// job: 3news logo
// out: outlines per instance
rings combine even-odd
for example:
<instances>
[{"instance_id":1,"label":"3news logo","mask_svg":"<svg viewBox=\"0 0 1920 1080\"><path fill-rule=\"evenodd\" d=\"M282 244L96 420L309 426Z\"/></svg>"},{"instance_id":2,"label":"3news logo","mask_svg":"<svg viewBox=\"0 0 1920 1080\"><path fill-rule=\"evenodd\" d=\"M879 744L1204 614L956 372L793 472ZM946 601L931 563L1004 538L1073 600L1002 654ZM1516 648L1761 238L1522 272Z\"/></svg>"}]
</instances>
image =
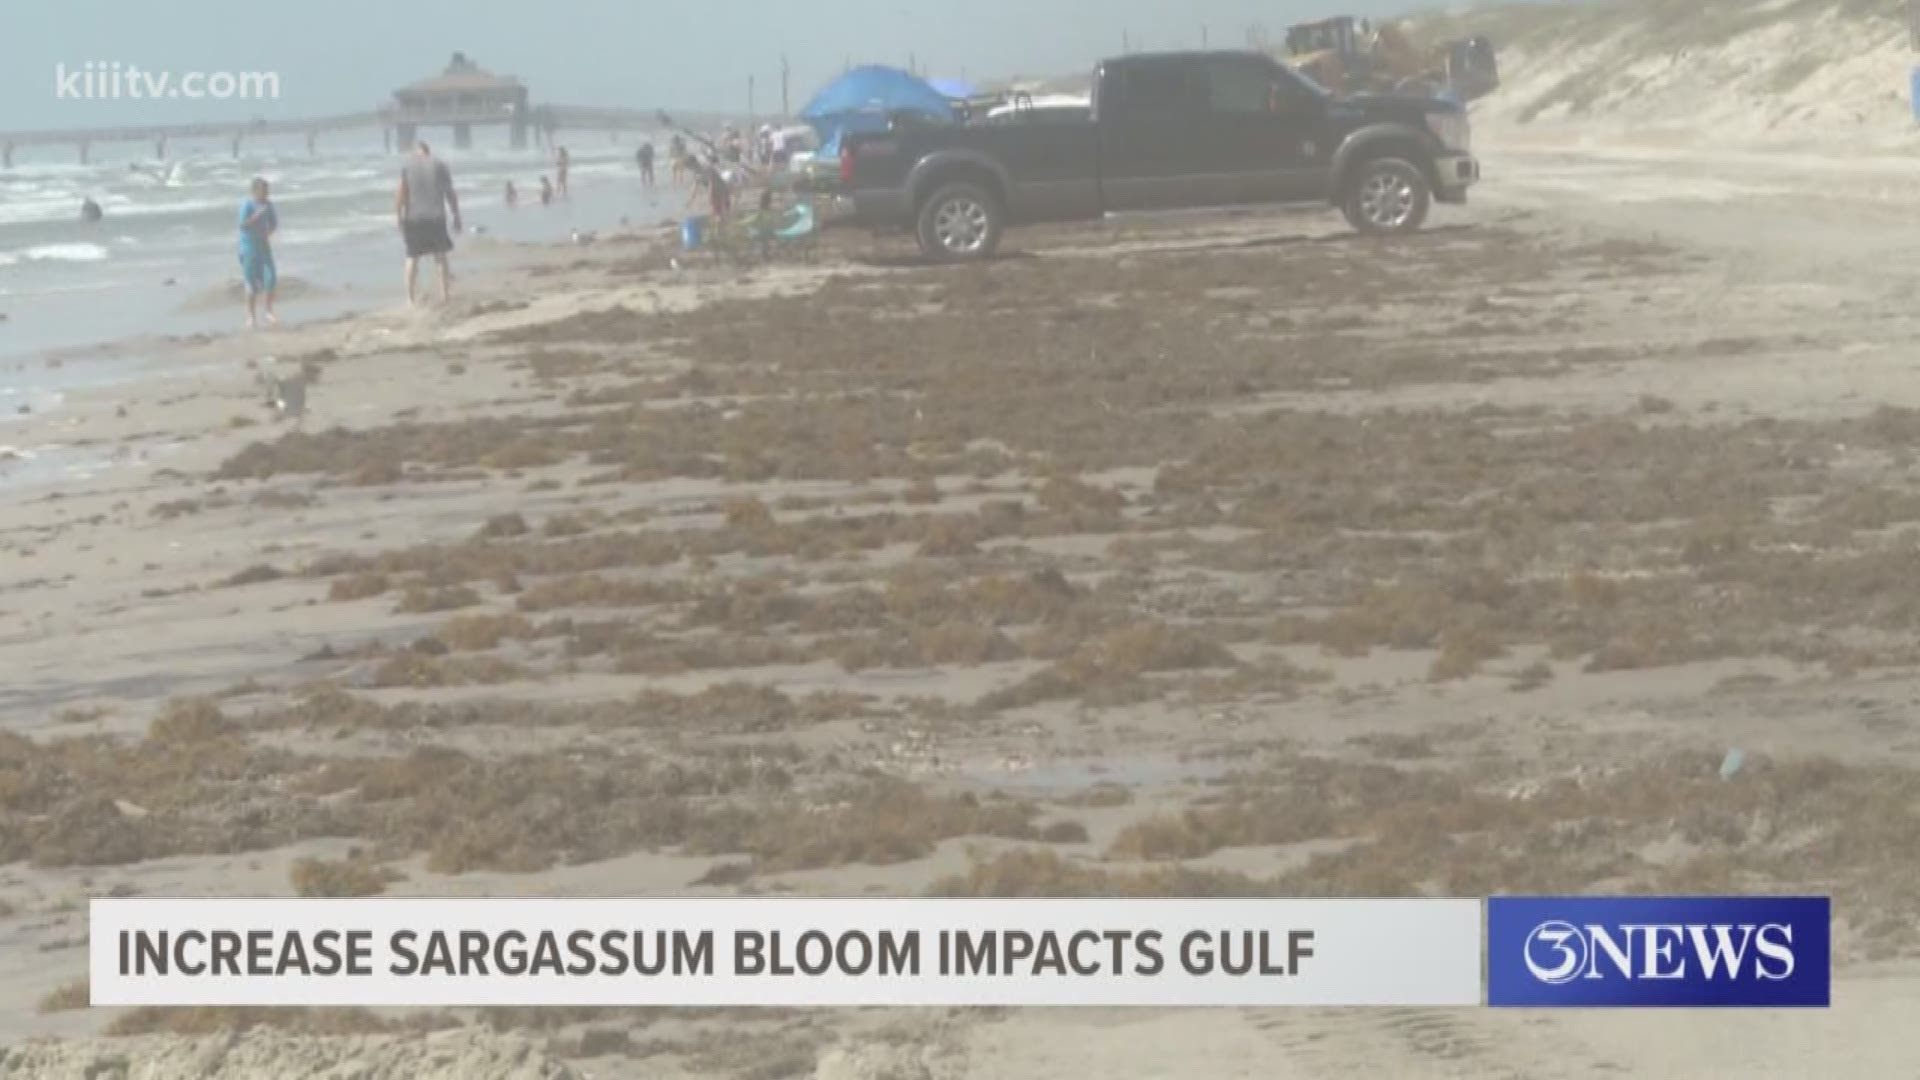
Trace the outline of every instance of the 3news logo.
<instances>
[{"instance_id":1,"label":"3news logo","mask_svg":"<svg viewBox=\"0 0 1920 1080\"><path fill-rule=\"evenodd\" d=\"M1495 897L1488 901L1488 1004L1509 1007L1823 1007L1830 1004L1830 900L1823 897Z\"/></svg>"}]
</instances>

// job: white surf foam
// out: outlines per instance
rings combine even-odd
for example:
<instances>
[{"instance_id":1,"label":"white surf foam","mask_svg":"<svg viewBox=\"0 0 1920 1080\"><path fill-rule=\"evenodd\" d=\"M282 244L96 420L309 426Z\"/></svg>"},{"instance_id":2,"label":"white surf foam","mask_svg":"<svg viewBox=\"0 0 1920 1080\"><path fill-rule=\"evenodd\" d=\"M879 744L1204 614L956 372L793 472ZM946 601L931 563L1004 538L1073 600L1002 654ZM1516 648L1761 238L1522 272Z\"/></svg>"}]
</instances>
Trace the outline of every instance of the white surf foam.
<instances>
[{"instance_id":1,"label":"white surf foam","mask_svg":"<svg viewBox=\"0 0 1920 1080\"><path fill-rule=\"evenodd\" d=\"M95 243L76 242L38 245L19 253L21 259L28 261L50 261L93 262L107 260L111 255L106 247Z\"/></svg>"}]
</instances>

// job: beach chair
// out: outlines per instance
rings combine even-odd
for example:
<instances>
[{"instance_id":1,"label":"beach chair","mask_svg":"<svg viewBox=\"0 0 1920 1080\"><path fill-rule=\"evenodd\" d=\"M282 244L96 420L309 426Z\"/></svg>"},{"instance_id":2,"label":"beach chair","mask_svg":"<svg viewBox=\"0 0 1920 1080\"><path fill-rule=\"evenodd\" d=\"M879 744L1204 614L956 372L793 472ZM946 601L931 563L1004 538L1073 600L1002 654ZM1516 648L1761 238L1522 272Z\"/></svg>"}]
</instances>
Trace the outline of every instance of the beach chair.
<instances>
[{"instance_id":1,"label":"beach chair","mask_svg":"<svg viewBox=\"0 0 1920 1080\"><path fill-rule=\"evenodd\" d=\"M705 245L712 254L716 263L738 266L750 265L764 259L767 229L761 220L763 215L755 210L734 213L722 221L712 224Z\"/></svg>"},{"instance_id":2,"label":"beach chair","mask_svg":"<svg viewBox=\"0 0 1920 1080\"><path fill-rule=\"evenodd\" d=\"M750 211L730 217L713 235L711 246L717 260L737 265L748 265L790 255L809 262L816 255L820 230L818 217L811 201L801 201L787 208Z\"/></svg>"},{"instance_id":3,"label":"beach chair","mask_svg":"<svg viewBox=\"0 0 1920 1080\"><path fill-rule=\"evenodd\" d=\"M809 200L802 200L790 207L773 222L767 238L769 256L779 253L788 253L805 262L811 262L817 256L820 233L820 223L813 203Z\"/></svg>"}]
</instances>

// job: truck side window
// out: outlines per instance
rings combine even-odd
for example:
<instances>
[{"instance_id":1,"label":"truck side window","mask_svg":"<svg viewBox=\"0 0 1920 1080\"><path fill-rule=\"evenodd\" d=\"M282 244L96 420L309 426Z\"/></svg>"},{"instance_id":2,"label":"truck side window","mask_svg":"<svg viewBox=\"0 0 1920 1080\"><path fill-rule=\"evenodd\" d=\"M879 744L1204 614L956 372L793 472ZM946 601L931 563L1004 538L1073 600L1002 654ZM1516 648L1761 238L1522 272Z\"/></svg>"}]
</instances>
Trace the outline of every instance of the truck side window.
<instances>
[{"instance_id":1,"label":"truck side window","mask_svg":"<svg viewBox=\"0 0 1920 1080\"><path fill-rule=\"evenodd\" d=\"M1207 108L1203 88L1195 77L1192 65L1178 62L1136 61L1109 75L1101 107L1115 106L1126 114L1191 114Z\"/></svg>"},{"instance_id":2,"label":"truck side window","mask_svg":"<svg viewBox=\"0 0 1920 1080\"><path fill-rule=\"evenodd\" d=\"M1288 87L1282 86L1275 73L1265 65L1236 58L1222 58L1211 61L1207 66L1209 110L1218 114L1266 114L1287 111L1292 99Z\"/></svg>"}]
</instances>

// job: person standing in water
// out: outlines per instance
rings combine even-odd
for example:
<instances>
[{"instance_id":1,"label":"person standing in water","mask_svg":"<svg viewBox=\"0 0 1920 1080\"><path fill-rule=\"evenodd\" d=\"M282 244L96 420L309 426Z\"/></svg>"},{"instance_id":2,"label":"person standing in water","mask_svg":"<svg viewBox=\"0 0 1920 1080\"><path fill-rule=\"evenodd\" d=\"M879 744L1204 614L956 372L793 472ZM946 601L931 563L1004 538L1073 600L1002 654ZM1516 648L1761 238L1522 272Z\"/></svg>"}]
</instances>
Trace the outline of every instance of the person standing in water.
<instances>
[{"instance_id":1,"label":"person standing in water","mask_svg":"<svg viewBox=\"0 0 1920 1080\"><path fill-rule=\"evenodd\" d=\"M457 233L461 227L460 210L449 168L433 155L425 140L419 142L403 168L396 195L396 216L406 248L405 281L409 306L416 302L419 259L431 256L437 262L443 303L450 300L451 280L449 257L453 244L449 227L449 212L452 232Z\"/></svg>"},{"instance_id":2,"label":"person standing in water","mask_svg":"<svg viewBox=\"0 0 1920 1080\"><path fill-rule=\"evenodd\" d=\"M242 271L247 303L247 326L258 326L256 310L258 303L264 297L264 315L270 325L278 322L274 307L277 284L277 272L269 238L277 229L277 211L270 200L269 183L263 178L256 178L251 183L250 196L242 203L239 214L238 256Z\"/></svg>"},{"instance_id":3,"label":"person standing in water","mask_svg":"<svg viewBox=\"0 0 1920 1080\"><path fill-rule=\"evenodd\" d=\"M642 143L636 154L642 181L644 187L650 189L655 186L655 152L653 143L649 140Z\"/></svg>"},{"instance_id":4,"label":"person standing in water","mask_svg":"<svg viewBox=\"0 0 1920 1080\"><path fill-rule=\"evenodd\" d=\"M569 155L566 147L562 146L556 149L555 166L557 185L557 193L563 199L570 198L568 185Z\"/></svg>"},{"instance_id":5,"label":"person standing in water","mask_svg":"<svg viewBox=\"0 0 1920 1080\"><path fill-rule=\"evenodd\" d=\"M504 201L507 208L512 209L518 206L518 194L516 186L512 180L507 180L505 184Z\"/></svg>"},{"instance_id":6,"label":"person standing in water","mask_svg":"<svg viewBox=\"0 0 1920 1080\"><path fill-rule=\"evenodd\" d=\"M543 175L540 180L540 201L543 206L551 205L554 195L554 189L553 185L547 176Z\"/></svg>"},{"instance_id":7,"label":"person standing in water","mask_svg":"<svg viewBox=\"0 0 1920 1080\"><path fill-rule=\"evenodd\" d=\"M670 143L669 156L672 173L672 181L676 186L684 182L689 166L686 143L683 136L676 132Z\"/></svg>"},{"instance_id":8,"label":"person standing in water","mask_svg":"<svg viewBox=\"0 0 1920 1080\"><path fill-rule=\"evenodd\" d=\"M89 196L83 198L80 214L80 220L84 223L91 224L100 222L104 216L103 210L95 200Z\"/></svg>"},{"instance_id":9,"label":"person standing in water","mask_svg":"<svg viewBox=\"0 0 1920 1080\"><path fill-rule=\"evenodd\" d=\"M717 161L710 159L703 163L697 162L692 166L695 171L693 185L687 204L690 209L702 193L707 195L711 219L717 225L724 222L730 213L732 192L725 174Z\"/></svg>"}]
</instances>

